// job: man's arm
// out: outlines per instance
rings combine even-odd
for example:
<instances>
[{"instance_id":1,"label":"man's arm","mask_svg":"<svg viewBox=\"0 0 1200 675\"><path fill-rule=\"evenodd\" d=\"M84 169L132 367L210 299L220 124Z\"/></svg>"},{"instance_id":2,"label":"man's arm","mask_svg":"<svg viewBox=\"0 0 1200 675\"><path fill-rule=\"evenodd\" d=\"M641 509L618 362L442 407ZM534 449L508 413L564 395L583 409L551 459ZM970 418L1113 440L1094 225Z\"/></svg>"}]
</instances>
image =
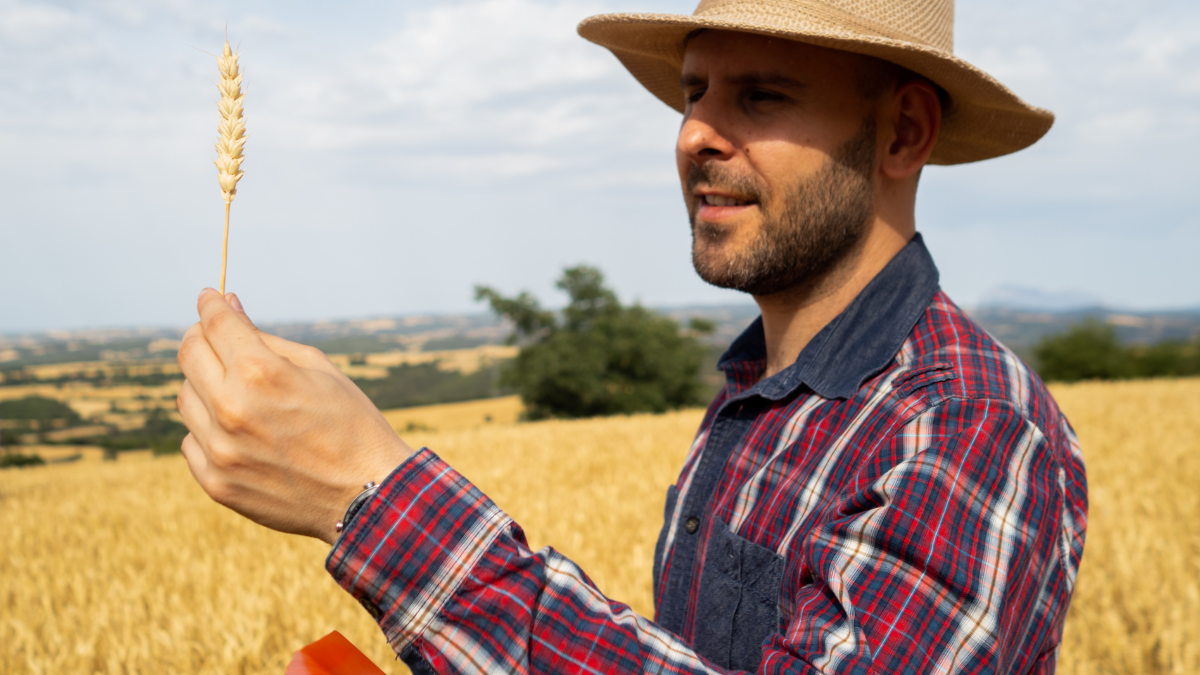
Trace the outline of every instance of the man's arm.
<instances>
[{"instance_id":1,"label":"man's arm","mask_svg":"<svg viewBox=\"0 0 1200 675\"><path fill-rule=\"evenodd\" d=\"M473 485L426 448L405 462L385 481L379 493L350 524L329 555L326 569L376 618L392 646L416 673L572 673L702 673L717 672L676 636L603 595L580 568L551 548L531 552L520 528Z\"/></svg>"},{"instance_id":2,"label":"man's arm","mask_svg":"<svg viewBox=\"0 0 1200 675\"><path fill-rule=\"evenodd\" d=\"M1053 455L1039 431L1003 403L954 402L913 421L898 437L904 458L881 477L834 499L833 516L789 550L799 577L784 580L790 618L786 631L765 642L759 673L949 672L960 673L1024 671L1053 658L1060 637L1080 541L1064 541L1063 500ZM476 488L427 449L399 466L376 498L336 544L326 564L331 574L376 617L393 647L417 673L560 672L627 673L725 673L695 653L687 642L603 595L580 568L551 548L531 552L519 527Z\"/></svg>"},{"instance_id":3,"label":"man's arm","mask_svg":"<svg viewBox=\"0 0 1200 675\"><path fill-rule=\"evenodd\" d=\"M180 409L192 433L183 450L200 485L218 501L271 528L334 540L333 524L367 479L384 484L337 541L326 564L335 578L377 617L391 644L416 668L446 673L521 672L719 672L683 640L600 593L578 566L551 549L531 552L519 528L482 493L429 451L412 455L367 399L318 352L258 333L240 311L212 291L200 296L201 323L189 330L179 357L189 384L180 395ZM900 434L903 460L876 481L856 487L829 521L789 548L788 559L800 559L803 576L785 580L788 630L767 640L760 672L851 672L910 667L917 672L1003 672L1026 656L1019 652L1030 630L1044 636L1035 642L1052 648L1060 634L1070 588L1063 590L1063 496L1045 439L1012 409L984 401L943 406Z\"/></svg>"}]
</instances>

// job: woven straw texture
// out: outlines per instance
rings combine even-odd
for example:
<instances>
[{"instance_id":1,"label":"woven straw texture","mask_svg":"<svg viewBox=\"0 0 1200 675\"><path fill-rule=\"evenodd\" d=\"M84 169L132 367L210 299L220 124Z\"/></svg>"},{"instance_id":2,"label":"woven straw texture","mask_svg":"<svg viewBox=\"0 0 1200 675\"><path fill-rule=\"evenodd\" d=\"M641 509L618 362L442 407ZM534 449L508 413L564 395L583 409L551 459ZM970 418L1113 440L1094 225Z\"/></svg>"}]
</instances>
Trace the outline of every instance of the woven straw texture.
<instances>
[{"instance_id":1,"label":"woven straw texture","mask_svg":"<svg viewBox=\"0 0 1200 675\"><path fill-rule=\"evenodd\" d=\"M577 29L584 38L610 49L638 81L665 103L682 113L685 104L679 87L686 35L699 28L734 30L784 38L880 58L917 72L941 86L949 94L951 105L944 111L941 134L929 161L933 164L957 164L992 158L1020 150L1039 140L1050 128L1055 117L1049 111L1029 105L989 75L953 55L954 0L702 0L693 16L661 14L604 14L585 19Z\"/></svg>"}]
</instances>

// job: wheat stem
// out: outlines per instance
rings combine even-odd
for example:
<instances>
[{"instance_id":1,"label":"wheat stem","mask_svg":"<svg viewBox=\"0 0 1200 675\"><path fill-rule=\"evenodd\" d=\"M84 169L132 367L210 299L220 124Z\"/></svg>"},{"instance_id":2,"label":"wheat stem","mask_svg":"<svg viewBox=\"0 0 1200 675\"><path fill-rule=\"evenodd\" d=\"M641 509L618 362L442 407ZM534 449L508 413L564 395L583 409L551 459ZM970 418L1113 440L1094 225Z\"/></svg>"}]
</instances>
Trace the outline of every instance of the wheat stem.
<instances>
[{"instance_id":1,"label":"wheat stem","mask_svg":"<svg viewBox=\"0 0 1200 675\"><path fill-rule=\"evenodd\" d=\"M229 223L230 202L226 202L225 207L225 219L221 269L220 280L220 292L223 297L225 291L226 269L228 245Z\"/></svg>"},{"instance_id":2,"label":"wheat stem","mask_svg":"<svg viewBox=\"0 0 1200 675\"><path fill-rule=\"evenodd\" d=\"M241 76L238 64L238 54L232 50L226 38L222 56L217 57L220 80L217 84L221 97L218 106L221 118L218 128L219 136L216 146L218 156L214 163L218 170L218 178L225 203L225 223L220 286L220 292L224 294L226 271L230 205L237 193L236 186L243 174L240 168L244 160L243 151L246 138L242 106Z\"/></svg>"}]
</instances>

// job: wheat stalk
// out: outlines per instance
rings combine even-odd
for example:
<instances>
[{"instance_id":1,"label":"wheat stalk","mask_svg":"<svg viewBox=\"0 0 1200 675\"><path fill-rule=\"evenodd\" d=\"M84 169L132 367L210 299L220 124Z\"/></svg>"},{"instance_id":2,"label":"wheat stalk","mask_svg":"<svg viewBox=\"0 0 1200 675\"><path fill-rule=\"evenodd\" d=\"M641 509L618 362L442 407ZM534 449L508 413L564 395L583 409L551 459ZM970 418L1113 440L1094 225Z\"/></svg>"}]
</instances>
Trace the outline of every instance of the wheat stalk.
<instances>
[{"instance_id":1,"label":"wheat stalk","mask_svg":"<svg viewBox=\"0 0 1200 675\"><path fill-rule=\"evenodd\" d=\"M214 162L218 170L218 178L225 202L225 220L220 283L220 293L224 294L226 271L230 205L236 195L236 185L243 175L241 165L244 160L243 151L246 135L243 117L241 82L238 63L238 53L233 51L226 38L222 56L217 57L220 79L217 85L221 95L218 107L221 117L218 128L219 136L216 146L218 157Z\"/></svg>"}]
</instances>

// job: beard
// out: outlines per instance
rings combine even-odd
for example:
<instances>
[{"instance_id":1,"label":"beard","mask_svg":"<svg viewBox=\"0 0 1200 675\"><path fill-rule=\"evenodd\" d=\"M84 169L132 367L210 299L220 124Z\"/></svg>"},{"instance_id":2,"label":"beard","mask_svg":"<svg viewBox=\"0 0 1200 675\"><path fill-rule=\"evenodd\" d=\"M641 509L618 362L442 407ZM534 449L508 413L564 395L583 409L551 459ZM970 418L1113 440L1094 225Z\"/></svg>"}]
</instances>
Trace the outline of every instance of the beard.
<instances>
[{"instance_id":1,"label":"beard","mask_svg":"<svg viewBox=\"0 0 1200 675\"><path fill-rule=\"evenodd\" d=\"M687 195L692 195L699 184L731 192L744 200L757 202L762 215L761 228L752 242L742 250L722 255L719 245L733 236L733 227L697 220L695 200L688 203L692 225L694 269L704 281L716 286L745 292L757 296L766 296L809 285L827 275L857 250L870 222L875 202L871 176L875 158L876 126L873 118L867 118L854 137L841 146L815 174L801 179L776 195L757 177L737 174L714 161L691 167L687 177Z\"/></svg>"}]
</instances>

